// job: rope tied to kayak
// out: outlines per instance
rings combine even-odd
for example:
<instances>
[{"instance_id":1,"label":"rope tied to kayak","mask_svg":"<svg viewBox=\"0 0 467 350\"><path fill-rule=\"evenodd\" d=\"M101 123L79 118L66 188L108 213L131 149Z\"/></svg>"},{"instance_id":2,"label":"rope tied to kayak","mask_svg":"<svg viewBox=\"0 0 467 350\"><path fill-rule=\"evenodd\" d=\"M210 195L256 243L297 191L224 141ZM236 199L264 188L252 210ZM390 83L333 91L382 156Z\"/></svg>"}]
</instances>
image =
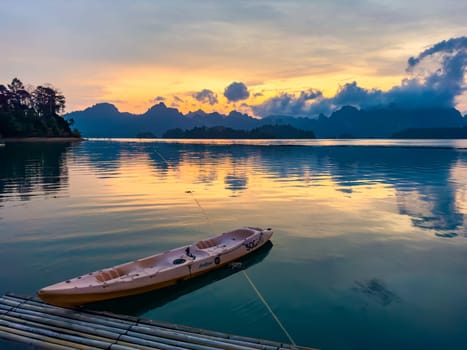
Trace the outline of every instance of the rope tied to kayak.
<instances>
[{"instance_id":1,"label":"rope tied to kayak","mask_svg":"<svg viewBox=\"0 0 467 350\"><path fill-rule=\"evenodd\" d=\"M193 191L189 190L188 190L184 193L190 194L192 198L195 202L205 218L208 224L211 225L211 221L210 221L209 217L206 212L197 199L193 194Z\"/></svg>"},{"instance_id":2,"label":"rope tied to kayak","mask_svg":"<svg viewBox=\"0 0 467 350\"><path fill-rule=\"evenodd\" d=\"M161 159L169 166L171 165L168 161L157 149L156 147L154 150Z\"/></svg>"},{"instance_id":3,"label":"rope tied to kayak","mask_svg":"<svg viewBox=\"0 0 467 350\"><path fill-rule=\"evenodd\" d=\"M244 276L260 300L266 308L288 339L292 345L296 346L295 342L280 320L274 312L268 303L254 283L249 276L243 268L242 272ZM207 213L196 198L191 190L188 190L184 193L190 194L192 198L195 202L209 225L212 225L209 217ZM156 148L155 151L162 160L169 166L171 165L168 161ZM241 265L230 265L231 268L241 268ZM190 272L191 275L191 269Z\"/></svg>"},{"instance_id":4,"label":"rope tied to kayak","mask_svg":"<svg viewBox=\"0 0 467 350\"><path fill-rule=\"evenodd\" d=\"M194 197L193 191L189 190L185 191L186 194L190 194L195 203L202 213L208 224L211 226L211 222L208 215L195 196ZM158 155L167 166L171 166L170 162L159 152L157 148L154 148L155 153Z\"/></svg>"},{"instance_id":5,"label":"rope tied to kayak","mask_svg":"<svg viewBox=\"0 0 467 350\"><path fill-rule=\"evenodd\" d=\"M291 343L292 345L296 345L295 341L293 339L280 320L262 295L249 276L245 270L242 270L243 274L251 286L252 288L271 315L276 322L282 330Z\"/></svg>"}]
</instances>

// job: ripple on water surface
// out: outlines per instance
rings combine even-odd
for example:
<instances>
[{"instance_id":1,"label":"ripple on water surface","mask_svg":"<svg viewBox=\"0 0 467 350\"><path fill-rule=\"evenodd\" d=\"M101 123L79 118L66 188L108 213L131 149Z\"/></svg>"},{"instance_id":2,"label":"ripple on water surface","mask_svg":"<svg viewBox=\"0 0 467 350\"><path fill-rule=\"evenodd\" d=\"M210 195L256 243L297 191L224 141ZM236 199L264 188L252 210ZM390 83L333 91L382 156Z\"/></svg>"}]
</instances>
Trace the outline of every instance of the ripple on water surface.
<instances>
[{"instance_id":1,"label":"ripple on water surface","mask_svg":"<svg viewBox=\"0 0 467 350\"><path fill-rule=\"evenodd\" d=\"M0 150L0 264L9 268L0 271L1 291L31 294L43 286L78 275L173 248L243 225L272 227L275 232L271 250L247 266L248 274L297 343L328 349L397 348L465 348L467 336L463 327L467 322L465 257L467 253L465 216L467 212L467 154L465 141L329 140L297 141L144 141L110 141L94 140L77 144L59 143L47 146L32 144L8 144ZM106 304L107 309L227 332L288 341L241 273L222 272L165 292L138 297L129 301Z\"/></svg>"}]
</instances>

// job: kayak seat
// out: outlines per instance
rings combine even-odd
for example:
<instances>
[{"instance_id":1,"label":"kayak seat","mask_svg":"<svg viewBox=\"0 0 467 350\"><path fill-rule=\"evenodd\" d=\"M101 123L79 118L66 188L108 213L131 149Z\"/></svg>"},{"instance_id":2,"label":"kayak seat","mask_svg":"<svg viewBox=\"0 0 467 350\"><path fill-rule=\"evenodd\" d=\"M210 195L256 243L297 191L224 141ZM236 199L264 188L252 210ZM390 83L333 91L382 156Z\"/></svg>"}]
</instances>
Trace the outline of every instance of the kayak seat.
<instances>
[{"instance_id":1,"label":"kayak seat","mask_svg":"<svg viewBox=\"0 0 467 350\"><path fill-rule=\"evenodd\" d=\"M122 276L126 274L123 270L116 268L112 268L114 269L104 270L100 271L99 273L95 275L96 280L100 282L104 282L121 277Z\"/></svg>"},{"instance_id":2,"label":"kayak seat","mask_svg":"<svg viewBox=\"0 0 467 350\"><path fill-rule=\"evenodd\" d=\"M199 249L206 249L211 248L216 246L229 244L233 241L239 240L243 240L251 236L255 232L251 229L246 228L244 229L240 229L224 233L220 236L205 240L201 240L194 245Z\"/></svg>"},{"instance_id":3,"label":"kayak seat","mask_svg":"<svg viewBox=\"0 0 467 350\"><path fill-rule=\"evenodd\" d=\"M224 234L227 238L235 240L238 239L242 240L247 238L251 236L254 232L252 230L248 229L237 229L239 230L232 231Z\"/></svg>"},{"instance_id":4,"label":"kayak seat","mask_svg":"<svg viewBox=\"0 0 467 350\"><path fill-rule=\"evenodd\" d=\"M220 237L216 237L216 238L205 240L200 241L196 243L196 247L199 249L205 249L213 247L221 243L223 241L218 238Z\"/></svg>"}]
</instances>

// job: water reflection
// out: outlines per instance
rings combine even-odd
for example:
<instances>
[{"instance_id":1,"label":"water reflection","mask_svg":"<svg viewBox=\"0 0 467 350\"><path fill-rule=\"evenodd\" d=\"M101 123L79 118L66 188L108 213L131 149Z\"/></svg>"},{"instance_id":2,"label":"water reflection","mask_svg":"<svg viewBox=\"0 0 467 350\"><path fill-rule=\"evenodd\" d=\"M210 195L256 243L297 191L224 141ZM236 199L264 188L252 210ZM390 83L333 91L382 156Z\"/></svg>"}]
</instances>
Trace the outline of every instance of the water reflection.
<instances>
[{"instance_id":1,"label":"water reflection","mask_svg":"<svg viewBox=\"0 0 467 350\"><path fill-rule=\"evenodd\" d=\"M17 196L23 201L29 200L32 196L56 193L67 188L68 184L68 173L66 165L70 153L71 143L67 142L52 142L50 143L9 143L4 147L0 148L0 201Z\"/></svg>"},{"instance_id":2,"label":"water reflection","mask_svg":"<svg viewBox=\"0 0 467 350\"><path fill-rule=\"evenodd\" d=\"M467 341L463 325L467 322L465 296L465 216L467 212L467 151L458 149L386 147L341 147L313 145L204 144L145 142L88 141L48 151L39 151L41 146L25 144L22 152L1 149L0 224L0 263L10 267L0 274L3 290L32 295L39 288L54 282L195 241L240 225L255 225L275 228L274 247L265 260L248 271L267 301L300 343L322 348L423 348L438 346L441 338L445 348L461 348ZM284 341L273 320L241 274L222 277L233 271L220 271L164 292L160 291L109 306L112 311L131 313L175 323Z\"/></svg>"},{"instance_id":3,"label":"water reflection","mask_svg":"<svg viewBox=\"0 0 467 350\"><path fill-rule=\"evenodd\" d=\"M232 191L232 196L241 195L241 192L248 189L248 162L244 159L246 158L240 159L233 158L231 163L230 170L224 177L225 189Z\"/></svg>"},{"instance_id":4,"label":"water reflection","mask_svg":"<svg viewBox=\"0 0 467 350\"><path fill-rule=\"evenodd\" d=\"M288 145L276 146L260 146L253 144L234 145L230 144L147 143L129 142L87 141L73 148L73 163L79 165L84 164L94 169L99 178L117 178L127 176L130 172L134 179L129 192L133 191L138 187L144 167L151 169L152 184L156 181L174 188L181 183L202 185L211 192L212 196L237 197L248 196L262 190L264 194L276 188L278 195L286 195L290 198L307 199L307 190L329 196L335 196L334 200L338 202L345 198L352 199L352 205L358 206L362 198L394 195L399 214L408 217L413 227L429 231L441 238L454 238L465 234L465 196L463 190L465 184L461 180L466 174L467 152L456 148L390 147L321 147ZM0 150L0 192L3 197L18 194L24 201L36 194L57 191L67 186L67 166L70 144L25 144L9 144ZM330 191L338 191L344 197L340 197ZM185 188L183 192L192 188Z\"/></svg>"},{"instance_id":5,"label":"water reflection","mask_svg":"<svg viewBox=\"0 0 467 350\"><path fill-rule=\"evenodd\" d=\"M370 184L375 181L389 184L395 188L399 213L410 217L413 225L420 228L434 230L439 237L455 238L458 234L450 231L463 231L464 215L460 210L456 201L456 194L461 184L451 180L451 174L454 167L458 166L457 162L465 157L465 152L461 152L451 149L395 148L375 148L359 149L353 148L337 148L328 153L329 161L334 165L332 175L335 182L341 186L344 191L360 185Z\"/></svg>"},{"instance_id":6,"label":"water reflection","mask_svg":"<svg viewBox=\"0 0 467 350\"><path fill-rule=\"evenodd\" d=\"M118 313L137 316L143 314L148 311L164 305L179 298L191 293L196 290L201 289L211 284L221 280L261 262L266 258L273 246L272 242L270 241L256 251L235 261L241 263L241 268L237 268L230 266L225 266L219 269L193 279L181 282L176 285L152 292L147 293L140 295L134 296L88 305L87 308L98 310L107 310Z\"/></svg>"},{"instance_id":7,"label":"water reflection","mask_svg":"<svg viewBox=\"0 0 467 350\"><path fill-rule=\"evenodd\" d=\"M85 147L80 147L75 150L75 157L79 163L86 162L93 165L92 166L101 177L106 177L110 175L119 175L120 162L122 151L126 146L124 143L108 142L86 142Z\"/></svg>"},{"instance_id":8,"label":"water reflection","mask_svg":"<svg viewBox=\"0 0 467 350\"><path fill-rule=\"evenodd\" d=\"M246 176L246 174L241 175L234 173L225 176L224 181L226 186L225 188L235 193L238 191L241 191L247 189L248 180L248 176Z\"/></svg>"}]
</instances>

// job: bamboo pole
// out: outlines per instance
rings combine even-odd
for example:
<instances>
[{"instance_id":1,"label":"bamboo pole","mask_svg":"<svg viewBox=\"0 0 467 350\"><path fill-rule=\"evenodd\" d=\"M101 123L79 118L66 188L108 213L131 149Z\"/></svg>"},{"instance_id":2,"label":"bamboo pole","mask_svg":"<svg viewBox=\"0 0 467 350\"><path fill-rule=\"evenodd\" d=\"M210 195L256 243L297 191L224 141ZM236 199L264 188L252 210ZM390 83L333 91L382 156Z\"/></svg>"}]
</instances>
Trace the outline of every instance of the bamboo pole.
<instances>
[{"instance_id":1,"label":"bamboo pole","mask_svg":"<svg viewBox=\"0 0 467 350\"><path fill-rule=\"evenodd\" d=\"M52 338L73 342L79 344L90 346L101 349L107 349L110 344L99 340L95 340L67 334L46 329L28 326L29 325L20 324L3 320L0 320L0 326L2 326L18 330L36 334Z\"/></svg>"},{"instance_id":2,"label":"bamboo pole","mask_svg":"<svg viewBox=\"0 0 467 350\"><path fill-rule=\"evenodd\" d=\"M8 294L0 297L0 321L15 321L18 325L18 329L22 330L20 322L24 326L39 327L39 336L58 333L66 335L63 341L72 341L74 337L88 338L89 344L103 342L107 342L108 349L118 350L138 345L138 348L143 348L159 346L160 349L167 349L180 348L197 350L220 349L238 350L257 349L269 350L284 349L312 350L308 348L266 340L227 334L220 332L204 330L190 327L128 316L111 314L107 312L79 309L63 308L45 303L40 300Z\"/></svg>"},{"instance_id":3,"label":"bamboo pole","mask_svg":"<svg viewBox=\"0 0 467 350\"><path fill-rule=\"evenodd\" d=\"M100 330L93 330L92 328L88 327L77 326L72 324L66 325L65 323L51 322L53 323L48 322L44 323L39 320L21 317L16 317L14 315L3 318L3 320L14 323L32 327L39 329L54 331L75 336L79 336L85 338L104 341L111 342L118 340L119 335L108 332L104 332Z\"/></svg>"},{"instance_id":4,"label":"bamboo pole","mask_svg":"<svg viewBox=\"0 0 467 350\"><path fill-rule=\"evenodd\" d=\"M190 334L197 334L201 336L219 338L231 341L240 342L251 344L256 344L259 346L258 349L268 349L260 346L272 347L270 348L272 349L284 348L289 349L299 349L310 350L310 348L306 348L297 346L292 347L282 346L287 344L283 344L278 342L267 340L229 334L220 332L195 328L183 325L173 324L167 323L160 321L151 320L147 319L142 319L138 320L138 325L147 325L153 327L158 327L162 329L169 329L178 331ZM111 316L119 317L122 315L117 315L111 314ZM91 310L87 312L100 314Z\"/></svg>"},{"instance_id":5,"label":"bamboo pole","mask_svg":"<svg viewBox=\"0 0 467 350\"><path fill-rule=\"evenodd\" d=\"M83 319L88 322L93 321L91 322L96 322L96 317L88 318L90 317L80 317L78 318ZM22 307L28 309L30 308L28 304L23 304ZM131 326L135 324L133 320L133 323L126 322L126 325ZM44 310L44 308L40 308L38 309L42 312L49 311L51 310ZM34 310L37 310L38 308L33 307ZM159 330L162 332L164 332L164 330ZM62 314L63 316L63 312L59 312ZM127 328L128 327L125 327L125 331ZM78 317L74 317L72 318L76 318ZM75 314L72 315L75 316ZM135 329L134 326L133 329ZM106 329L105 327L104 329ZM114 328L113 330L115 330ZM164 333L163 334L164 336Z\"/></svg>"},{"instance_id":6,"label":"bamboo pole","mask_svg":"<svg viewBox=\"0 0 467 350\"><path fill-rule=\"evenodd\" d=\"M53 346L64 346L65 348L78 349L89 349L89 346L85 346L77 343L42 335L34 332L29 332L25 330L19 330L21 329L7 327L0 325L0 331L3 338L10 339L18 337L22 337L30 339L36 342L41 343L45 345L50 344ZM26 344L30 343L27 340Z\"/></svg>"},{"instance_id":7,"label":"bamboo pole","mask_svg":"<svg viewBox=\"0 0 467 350\"><path fill-rule=\"evenodd\" d=\"M30 345L35 347L39 347L44 349L57 350L76 350L76 348L68 346L51 343L47 342L37 339L32 338L29 336L25 336L17 334L9 333L5 333L3 337L5 339Z\"/></svg>"},{"instance_id":8,"label":"bamboo pole","mask_svg":"<svg viewBox=\"0 0 467 350\"><path fill-rule=\"evenodd\" d=\"M124 345L126 344L114 343L116 344L112 344L109 348L109 350L136 350L134 349L143 350L158 350L154 348L142 347L135 347L135 345L134 344L130 344Z\"/></svg>"},{"instance_id":9,"label":"bamboo pole","mask_svg":"<svg viewBox=\"0 0 467 350\"><path fill-rule=\"evenodd\" d=\"M46 323L58 326L68 327L73 330L83 330L83 328L79 328L79 326L75 326L69 322L70 320L62 317L51 316L47 314L41 314L46 316L42 319L34 316L34 313L39 314L38 312L27 310L20 310L19 312L15 311L12 315L18 316L23 319L35 321L42 323ZM117 332L116 336L112 337L115 339L122 334L128 330L128 328L132 326L132 324L125 324L125 329L110 328L100 325L100 326L96 331L87 329L85 330L94 334L103 335L110 335L106 333L99 333L102 328L104 332L109 331ZM96 321L95 315L92 319L84 318L85 321L90 322ZM80 322L82 326L85 323ZM27 305L23 305L23 307L27 307ZM93 326L97 326L94 323ZM44 309L40 311L45 311Z\"/></svg>"},{"instance_id":10,"label":"bamboo pole","mask_svg":"<svg viewBox=\"0 0 467 350\"><path fill-rule=\"evenodd\" d=\"M131 325L135 325L136 321L138 321L138 325L144 324L152 327L156 327L161 329L161 331L168 330L175 330L182 333L186 333L190 335L194 333L198 334L205 337L213 337L210 335L201 333L208 333L206 332L195 332L196 328L186 327L180 327L176 325L164 324L163 323L163 327L153 322L149 322L125 316L116 315L112 314L104 313L105 317L105 322L102 318L101 313L97 313L98 319L96 317L90 317L82 313L77 318L76 312L70 315L66 314L65 316L72 316L74 319L79 318L86 322L92 322L96 321L100 323L108 324L107 321L110 320L109 322L114 323L117 318L119 322L123 321L122 324ZM38 310L42 312L49 312L52 310L45 310L41 307L32 306L33 309ZM227 335L223 333L217 332L212 332L217 338L220 334L224 338L228 339ZM57 309L58 313L59 314L63 315L63 308L52 307L52 309ZM28 304L23 305L23 308L31 308L28 301ZM40 305L44 303L39 302L31 301L31 303L36 303ZM94 316L95 312L85 312L93 316ZM275 343L276 347L277 349L277 343ZM173 326L169 328L167 326Z\"/></svg>"},{"instance_id":11,"label":"bamboo pole","mask_svg":"<svg viewBox=\"0 0 467 350\"><path fill-rule=\"evenodd\" d=\"M209 339L174 331L163 330L156 328L152 328L141 326L133 326L130 333L137 332L140 334L144 334L152 336L156 336L162 338L171 339L188 343L193 343L228 350L247 350L252 348L250 347L245 347L227 343L220 340L211 340Z\"/></svg>"},{"instance_id":12,"label":"bamboo pole","mask_svg":"<svg viewBox=\"0 0 467 350\"><path fill-rule=\"evenodd\" d=\"M122 331L118 334L100 330L95 330L91 327L86 327L82 325L77 325L59 320L51 319L47 317L42 318L28 313L22 313L20 309L10 313L4 320L14 323L20 322L24 325L34 327L32 326L37 326L45 328L50 331L63 332L63 328L70 335L77 336L110 342L118 341L122 333ZM187 343L171 341L172 340L160 338L160 342L150 341L139 341L137 337L140 334L135 333L136 337L125 336L126 344L138 344L143 345L150 342L151 348L155 347L162 349L173 349L175 346L168 346L167 343L178 347L176 348L210 350L213 348L195 346L195 347ZM111 338L109 339L103 339L102 337Z\"/></svg>"},{"instance_id":13,"label":"bamboo pole","mask_svg":"<svg viewBox=\"0 0 467 350\"><path fill-rule=\"evenodd\" d=\"M31 320L40 323L48 323L54 325L60 326L65 328L70 327L82 327L83 329L90 328L90 330L94 330L97 332L105 332L110 334L114 334L116 338L127 331L128 327L124 329L111 327L105 327L89 322L79 321L53 315L41 313L33 311L18 309L16 309L9 312L7 316L14 316L28 320Z\"/></svg>"},{"instance_id":14,"label":"bamboo pole","mask_svg":"<svg viewBox=\"0 0 467 350\"><path fill-rule=\"evenodd\" d=\"M92 322L103 325L118 328L127 328L128 322L120 322L108 321L107 318L97 318L93 315L89 315L78 310L62 308L46 304L34 302L27 302L29 303L22 304L21 308L25 310L37 311L38 312L60 316L70 319L77 320L81 320L85 322ZM12 301L6 300L6 303L11 305Z\"/></svg>"},{"instance_id":15,"label":"bamboo pole","mask_svg":"<svg viewBox=\"0 0 467 350\"><path fill-rule=\"evenodd\" d=\"M124 341L130 342L133 344L143 345L148 347L152 349L155 348L163 350L179 349L194 350L218 350L221 348L203 347L197 347L196 344L186 343L174 341L171 341L167 339L155 338L151 340L140 337L133 337L129 335L123 335L120 339Z\"/></svg>"},{"instance_id":16,"label":"bamboo pole","mask_svg":"<svg viewBox=\"0 0 467 350\"><path fill-rule=\"evenodd\" d=\"M145 345L145 341L140 339L140 334L137 333L133 336L108 332L100 330L94 330L92 327L78 326L64 322L57 321L43 320L37 317L20 317L25 315L20 314L18 318L13 317L13 315L6 318L7 321L18 323L33 327L40 327L52 331L60 332L71 335L94 340L98 340L110 343L108 344L117 342L121 340L133 345L136 344ZM150 341L152 347L156 346L157 348L164 349L171 349L175 346L186 349L212 350L212 347L205 347L193 346L192 344L188 343L173 341L169 339L160 338ZM168 346L167 344L172 345L174 346Z\"/></svg>"}]
</instances>

